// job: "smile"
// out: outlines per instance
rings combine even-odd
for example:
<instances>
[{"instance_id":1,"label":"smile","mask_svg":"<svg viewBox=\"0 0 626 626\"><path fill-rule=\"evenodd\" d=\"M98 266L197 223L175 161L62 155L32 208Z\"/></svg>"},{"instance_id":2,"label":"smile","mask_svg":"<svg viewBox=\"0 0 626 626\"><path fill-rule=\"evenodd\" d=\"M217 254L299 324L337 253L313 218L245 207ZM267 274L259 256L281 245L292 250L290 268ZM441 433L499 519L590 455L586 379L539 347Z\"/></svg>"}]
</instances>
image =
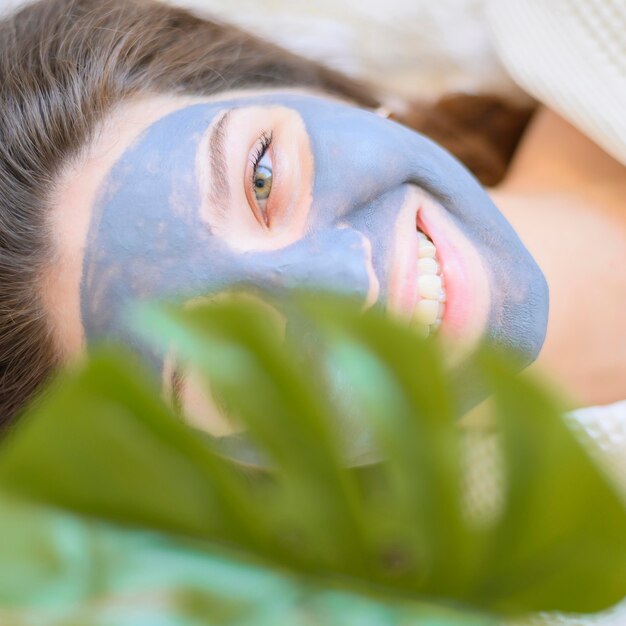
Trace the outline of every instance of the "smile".
<instances>
[{"instance_id":1,"label":"smile","mask_svg":"<svg viewBox=\"0 0 626 626\"><path fill-rule=\"evenodd\" d=\"M406 320L420 335L425 336L438 332L466 344L474 344L485 331L490 303L490 295L488 277L478 251L456 224L444 207L423 190L415 185L409 185L406 197L396 223L394 253L391 265L388 296L388 305L391 312Z\"/></svg>"}]
</instances>

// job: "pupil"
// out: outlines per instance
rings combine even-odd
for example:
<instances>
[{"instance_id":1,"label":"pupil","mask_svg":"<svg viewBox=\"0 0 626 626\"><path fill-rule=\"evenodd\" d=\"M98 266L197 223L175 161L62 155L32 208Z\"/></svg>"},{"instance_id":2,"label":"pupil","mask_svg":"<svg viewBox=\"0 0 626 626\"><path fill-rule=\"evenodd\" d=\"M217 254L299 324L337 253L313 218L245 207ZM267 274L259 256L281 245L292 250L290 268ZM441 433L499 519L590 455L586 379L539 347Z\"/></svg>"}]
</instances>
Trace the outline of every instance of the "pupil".
<instances>
[{"instance_id":1,"label":"pupil","mask_svg":"<svg viewBox=\"0 0 626 626\"><path fill-rule=\"evenodd\" d=\"M262 179L256 179L255 184L256 188L261 189L265 186L265 181Z\"/></svg>"}]
</instances>

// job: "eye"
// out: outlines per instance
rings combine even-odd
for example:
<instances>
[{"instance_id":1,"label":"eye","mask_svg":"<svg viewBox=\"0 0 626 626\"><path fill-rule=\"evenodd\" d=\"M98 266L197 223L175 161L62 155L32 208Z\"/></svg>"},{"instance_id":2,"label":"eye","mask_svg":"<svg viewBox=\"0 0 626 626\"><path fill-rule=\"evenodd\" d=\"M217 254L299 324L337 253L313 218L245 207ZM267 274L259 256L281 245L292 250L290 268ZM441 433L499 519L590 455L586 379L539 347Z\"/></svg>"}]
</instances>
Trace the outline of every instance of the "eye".
<instances>
[{"instance_id":1,"label":"eye","mask_svg":"<svg viewBox=\"0 0 626 626\"><path fill-rule=\"evenodd\" d=\"M273 179L273 165L269 150L271 145L272 135L264 134L261 138L255 152L252 157L252 191L255 203L260 213L260 219L268 228L270 224L270 217L267 211L267 203L271 192Z\"/></svg>"}]
</instances>

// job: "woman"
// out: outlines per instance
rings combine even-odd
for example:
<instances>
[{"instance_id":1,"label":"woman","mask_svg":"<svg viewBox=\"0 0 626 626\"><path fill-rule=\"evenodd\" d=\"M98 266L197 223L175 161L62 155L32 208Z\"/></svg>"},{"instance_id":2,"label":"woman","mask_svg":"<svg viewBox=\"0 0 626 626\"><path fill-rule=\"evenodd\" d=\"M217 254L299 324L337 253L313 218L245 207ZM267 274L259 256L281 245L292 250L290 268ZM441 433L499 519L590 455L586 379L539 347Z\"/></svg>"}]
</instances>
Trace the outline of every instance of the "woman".
<instances>
[{"instance_id":1,"label":"woman","mask_svg":"<svg viewBox=\"0 0 626 626\"><path fill-rule=\"evenodd\" d=\"M129 340L124 317L127 304L139 298L201 295L236 283L271 287L312 286L352 293L369 305L380 303L426 332L437 330L470 343L485 336L519 351L527 364L539 355L566 382L571 359L566 343L578 362L576 373L590 369L581 346L600 341L605 348L619 340L613 307L598 306L591 323L584 296L597 287L592 281L620 255L586 225L566 245L594 251L581 262L588 275L572 277L549 229L563 230L562 197L541 196L542 219L517 209L528 193L526 159L533 165L537 142L555 133L584 143L548 113L538 118L504 188L493 195L546 265L549 282L568 286L553 302L546 353L541 351L548 320L548 292L543 273L509 223L475 179L440 147L422 136L371 111L378 104L367 91L337 75L226 26L200 20L183 11L140 0L46 0L30 6L0 25L2 93L0 143L2 260L0 274L2 380L0 384L0 410L7 423L56 366L78 354L89 342L112 338ZM591 385L579 395L585 402L616 399L622 395L626 358L611 360L608 386ZM574 294L585 325L569 323L570 311L559 299ZM625 295L624 277L612 277L610 299ZM619 166L602 162L601 173L618 177ZM591 146L586 146L593 166L602 161ZM163 370L163 360L153 356L155 366Z\"/></svg>"}]
</instances>

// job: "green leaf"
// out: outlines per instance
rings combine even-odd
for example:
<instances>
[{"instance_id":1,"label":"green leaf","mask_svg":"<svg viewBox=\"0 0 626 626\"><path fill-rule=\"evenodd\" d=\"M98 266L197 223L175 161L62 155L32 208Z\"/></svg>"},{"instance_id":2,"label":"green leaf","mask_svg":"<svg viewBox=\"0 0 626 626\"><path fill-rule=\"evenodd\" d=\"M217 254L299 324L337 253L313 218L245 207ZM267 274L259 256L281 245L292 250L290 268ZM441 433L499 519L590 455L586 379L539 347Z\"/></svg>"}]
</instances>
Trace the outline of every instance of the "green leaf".
<instances>
[{"instance_id":1,"label":"green leaf","mask_svg":"<svg viewBox=\"0 0 626 626\"><path fill-rule=\"evenodd\" d=\"M539 610L592 611L607 607L626 595L626 509L565 424L555 403L536 385L515 375L515 362L485 349L471 365L472 375L495 397L497 433L467 433L457 425L463 406L457 373L446 371L435 342L423 341L376 309L363 313L349 300L317 294L271 305L284 308L290 324L285 342L268 307L250 298L225 299L195 308L153 307L141 312L144 337L204 374L207 385L267 462L259 471L228 460L224 444L183 426L159 399L159 391L127 353L104 351L48 393L0 453L0 484L17 494L108 520L218 542L330 588L381 595L399 606L408 599L420 598L513 615ZM495 475L504 485L488 515L475 515L481 486L468 480L467 473ZM324 604L332 615L340 616L342 602ZM363 465L363 441L370 442L369 465ZM350 439L359 438L358 464ZM475 448L474 460L468 468L468 452Z\"/></svg>"},{"instance_id":2,"label":"green leaf","mask_svg":"<svg viewBox=\"0 0 626 626\"><path fill-rule=\"evenodd\" d=\"M482 595L503 610L517 604L543 610L592 611L623 598L626 578L626 535L624 531L624 505L570 430L557 415L554 401L538 386L525 379L507 376L506 361L492 353L480 356L483 372L491 383L497 408L496 416L502 440L507 492L505 508L492 545L480 588Z\"/></svg>"},{"instance_id":3,"label":"green leaf","mask_svg":"<svg viewBox=\"0 0 626 626\"><path fill-rule=\"evenodd\" d=\"M236 484L245 481L229 464L212 454L206 443L176 419L160 399L160 391L131 355L120 349L114 352L105 349L80 372L71 374L48 391L45 402L31 414L23 417L21 427L6 443L6 448L0 458L0 480L13 492L85 513L117 521L192 535L227 537L234 533L239 537L245 535L252 544L258 533L249 502L238 500ZM211 472L212 480L206 481L206 472Z\"/></svg>"},{"instance_id":4,"label":"green leaf","mask_svg":"<svg viewBox=\"0 0 626 626\"><path fill-rule=\"evenodd\" d=\"M492 620L480 615L422 603L370 597L354 591L339 591L288 572L251 563L214 545L151 533L134 531L100 523L83 521L75 516L26 505L0 495L0 622L5 626L198 626L220 625L292 626L318 624L329 626L412 626L496 626Z\"/></svg>"}]
</instances>

